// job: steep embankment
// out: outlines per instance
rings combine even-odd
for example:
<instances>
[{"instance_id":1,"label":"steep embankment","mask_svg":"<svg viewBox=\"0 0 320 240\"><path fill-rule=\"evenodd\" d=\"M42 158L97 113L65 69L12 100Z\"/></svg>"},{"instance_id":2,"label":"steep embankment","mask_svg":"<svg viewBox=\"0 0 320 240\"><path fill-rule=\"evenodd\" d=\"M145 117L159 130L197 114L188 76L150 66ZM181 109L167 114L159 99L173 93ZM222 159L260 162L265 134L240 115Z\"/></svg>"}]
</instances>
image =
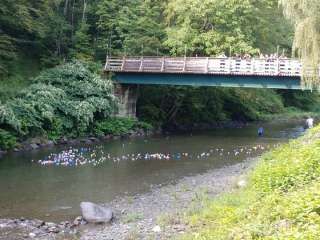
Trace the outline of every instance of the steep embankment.
<instances>
[{"instance_id":1,"label":"steep embankment","mask_svg":"<svg viewBox=\"0 0 320 240\"><path fill-rule=\"evenodd\" d=\"M292 239L319 239L320 233L320 141L320 126L305 134L306 135L264 155L261 162L258 165L249 175L248 186L240 190L222 196L214 200L208 201L205 208L200 211L186 217L186 221L192 231L185 235L183 239Z\"/></svg>"}]
</instances>

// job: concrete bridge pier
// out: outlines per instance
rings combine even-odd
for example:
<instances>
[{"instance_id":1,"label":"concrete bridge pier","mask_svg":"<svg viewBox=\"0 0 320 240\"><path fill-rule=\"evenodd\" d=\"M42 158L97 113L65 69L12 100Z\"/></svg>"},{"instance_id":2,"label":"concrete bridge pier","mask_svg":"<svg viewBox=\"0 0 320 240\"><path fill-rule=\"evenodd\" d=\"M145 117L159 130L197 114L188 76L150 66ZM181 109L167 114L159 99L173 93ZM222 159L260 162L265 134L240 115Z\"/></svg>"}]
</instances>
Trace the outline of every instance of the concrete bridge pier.
<instances>
[{"instance_id":1,"label":"concrete bridge pier","mask_svg":"<svg viewBox=\"0 0 320 240\"><path fill-rule=\"evenodd\" d=\"M116 112L116 116L121 117L125 117L136 118L136 108L138 96L139 88L139 86L137 85L130 84L130 85L115 83L114 90L114 95L118 97L119 103L119 108L117 114Z\"/></svg>"}]
</instances>

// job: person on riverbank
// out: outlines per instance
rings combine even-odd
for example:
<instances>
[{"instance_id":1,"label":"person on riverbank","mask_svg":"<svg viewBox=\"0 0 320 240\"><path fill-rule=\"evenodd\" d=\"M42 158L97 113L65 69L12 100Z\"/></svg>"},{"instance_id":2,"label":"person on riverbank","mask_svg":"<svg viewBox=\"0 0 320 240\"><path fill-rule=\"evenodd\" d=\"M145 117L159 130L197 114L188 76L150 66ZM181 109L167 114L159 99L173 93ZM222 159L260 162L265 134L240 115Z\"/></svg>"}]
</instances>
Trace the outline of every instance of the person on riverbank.
<instances>
[{"instance_id":1,"label":"person on riverbank","mask_svg":"<svg viewBox=\"0 0 320 240\"><path fill-rule=\"evenodd\" d=\"M259 127L258 132L258 136L261 137L264 135L264 128L263 127Z\"/></svg>"},{"instance_id":2,"label":"person on riverbank","mask_svg":"<svg viewBox=\"0 0 320 240\"><path fill-rule=\"evenodd\" d=\"M314 119L310 117L309 116L306 120L306 129L309 129L313 128L314 124Z\"/></svg>"}]
</instances>

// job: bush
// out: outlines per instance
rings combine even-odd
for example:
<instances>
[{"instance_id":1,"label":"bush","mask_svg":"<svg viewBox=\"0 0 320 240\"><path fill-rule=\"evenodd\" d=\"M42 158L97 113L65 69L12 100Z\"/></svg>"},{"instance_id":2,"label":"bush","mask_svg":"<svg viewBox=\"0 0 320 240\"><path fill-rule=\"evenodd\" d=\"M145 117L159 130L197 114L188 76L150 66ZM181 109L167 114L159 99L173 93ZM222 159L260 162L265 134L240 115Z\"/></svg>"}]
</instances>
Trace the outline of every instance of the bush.
<instances>
[{"instance_id":1,"label":"bush","mask_svg":"<svg viewBox=\"0 0 320 240\"><path fill-rule=\"evenodd\" d=\"M102 121L99 121L95 123L94 129L93 131L95 135L101 136L109 134L120 135L125 134L133 130L142 129L147 130L151 130L152 126L148 123L140 122L135 119L127 118L110 118Z\"/></svg>"},{"instance_id":2,"label":"bush","mask_svg":"<svg viewBox=\"0 0 320 240\"><path fill-rule=\"evenodd\" d=\"M17 143L17 140L15 136L14 136L10 133L9 132L2 129L0 129L0 149L5 150L11 149L15 147Z\"/></svg>"},{"instance_id":3,"label":"bush","mask_svg":"<svg viewBox=\"0 0 320 240\"><path fill-rule=\"evenodd\" d=\"M32 85L19 93L17 98L7 101L4 105L0 105L0 125L13 130L21 137L28 137L36 135L43 135L48 132L49 137L54 139L62 135L80 136L89 129L89 126L97 119L109 117L115 111L116 105L115 98L112 93L112 82L102 78L90 70L84 63L78 62L73 62L50 69L43 72L34 80Z\"/></svg>"}]
</instances>

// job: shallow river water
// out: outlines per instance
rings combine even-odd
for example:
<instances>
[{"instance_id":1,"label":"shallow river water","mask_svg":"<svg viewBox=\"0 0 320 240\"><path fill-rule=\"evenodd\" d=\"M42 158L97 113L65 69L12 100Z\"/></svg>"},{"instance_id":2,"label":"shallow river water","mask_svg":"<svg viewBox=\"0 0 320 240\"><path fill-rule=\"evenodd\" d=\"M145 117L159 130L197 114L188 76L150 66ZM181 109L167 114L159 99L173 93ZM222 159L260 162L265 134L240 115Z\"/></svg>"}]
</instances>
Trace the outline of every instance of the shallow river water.
<instances>
[{"instance_id":1,"label":"shallow river water","mask_svg":"<svg viewBox=\"0 0 320 240\"><path fill-rule=\"evenodd\" d=\"M279 144L302 134L303 130L302 124L298 122L263 124L266 132L265 136L261 138L257 137L257 130L259 126L254 124L241 129L224 129L167 136L158 136L147 138L136 139L116 140L89 146L82 145L78 146L63 146L24 153L10 153L0 160L0 218L15 218L22 217L58 221L69 220L80 214L79 205L81 201L89 201L101 203L107 203L117 198L148 192L152 187L162 184L173 183L185 176L190 176L210 170L240 162L250 157L255 157ZM83 165L59 166L52 164L42 165L53 158L66 160L78 158Z\"/></svg>"}]
</instances>

